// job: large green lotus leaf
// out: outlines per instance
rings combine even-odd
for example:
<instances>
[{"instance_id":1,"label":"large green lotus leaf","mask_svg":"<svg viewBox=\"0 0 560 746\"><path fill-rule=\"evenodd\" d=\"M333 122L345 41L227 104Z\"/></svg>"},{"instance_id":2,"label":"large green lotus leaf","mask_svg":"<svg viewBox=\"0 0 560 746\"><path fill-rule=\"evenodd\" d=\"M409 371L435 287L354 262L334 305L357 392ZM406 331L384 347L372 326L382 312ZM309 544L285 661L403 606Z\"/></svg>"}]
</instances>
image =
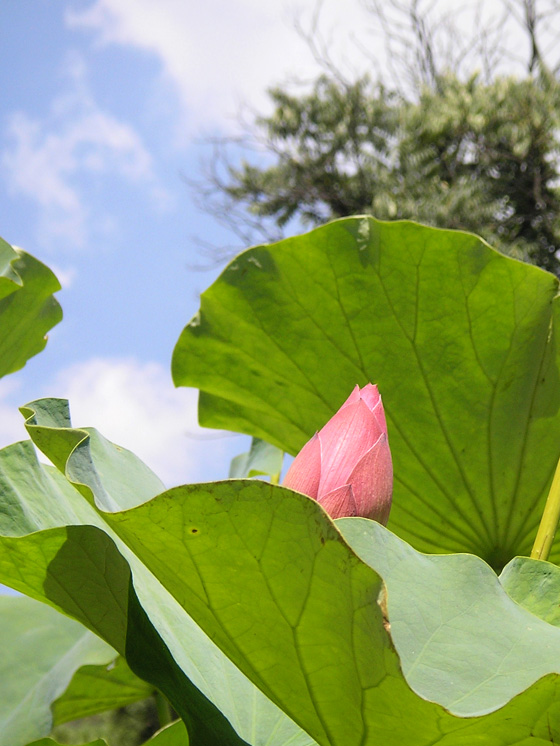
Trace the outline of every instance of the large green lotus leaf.
<instances>
[{"instance_id":1,"label":"large green lotus leaf","mask_svg":"<svg viewBox=\"0 0 560 746\"><path fill-rule=\"evenodd\" d=\"M358 518L344 518L336 522L348 542L359 557L383 577L386 587L386 601L392 636L407 682L421 695L442 704L453 713L465 716L477 715L497 709L548 673L560 674L560 629L537 618L513 601L504 589L494 571L481 559L473 555L423 555L375 521ZM559 570L556 566L540 563Z\"/></svg>"},{"instance_id":2,"label":"large green lotus leaf","mask_svg":"<svg viewBox=\"0 0 560 746\"><path fill-rule=\"evenodd\" d=\"M108 665L115 657L116 653L108 644L76 622L60 614L48 606L26 597L0 596L0 746L23 746L31 740L50 734L53 722L51 705L65 690L76 671L83 665Z\"/></svg>"},{"instance_id":3,"label":"large green lotus leaf","mask_svg":"<svg viewBox=\"0 0 560 746\"><path fill-rule=\"evenodd\" d=\"M62 695L52 703L53 723L55 725L125 706L139 701L148 697L154 693L154 687L137 677L129 668L123 658L119 657L108 665L83 665L74 675L70 683Z\"/></svg>"},{"instance_id":4,"label":"large green lotus leaf","mask_svg":"<svg viewBox=\"0 0 560 746\"><path fill-rule=\"evenodd\" d=\"M455 717L438 704L424 700L409 687L401 671L399 659L386 632L377 600L381 586L379 575L352 551L316 501L272 484L250 480L231 481L178 487L126 511L100 514L122 540L119 546L140 560L248 677L320 744L331 746L356 746L364 744L464 746L475 743L497 746L540 744L545 738L559 738L560 676L545 676L499 710L478 718ZM24 578L34 591L33 575L46 577L43 587L51 603L60 604L71 597L76 617L96 598L113 628L118 627L118 608L128 564L106 531L86 524L4 539L0 545L0 578ZM128 626L135 629L148 621L129 584ZM139 634L126 641L126 654L136 660L154 644L152 632L142 641ZM277 723L271 722L268 729L255 731L250 743L271 743ZM91 479L93 500L111 492L109 483L97 488ZM154 666L154 659L146 661L146 671ZM278 743L295 743L294 735ZM66 473L72 472L70 453Z\"/></svg>"},{"instance_id":5,"label":"large green lotus leaf","mask_svg":"<svg viewBox=\"0 0 560 746\"><path fill-rule=\"evenodd\" d=\"M251 249L236 257L202 297L200 311L183 331L175 348L172 367L175 384L200 388L199 415L202 425L241 431L258 436L294 454L336 412L356 384L379 383L388 419L389 438L394 459L395 491L389 527L423 552L474 552L499 570L512 556L529 552L560 450L560 382L558 374L558 280L551 274L499 254L474 235L425 227L409 222L385 223L362 217L340 220L277 244Z\"/></svg>"},{"instance_id":6,"label":"large green lotus leaf","mask_svg":"<svg viewBox=\"0 0 560 746\"><path fill-rule=\"evenodd\" d=\"M176 488L133 510L107 517L127 544L141 553L149 567L236 663L320 743L348 745L363 743L418 744L438 743L443 733L456 734L448 743L462 743L457 732L481 735L498 723L497 733L504 738L510 723L516 723L515 735L537 733L544 706L552 718L560 714L559 675L542 679L518 701L486 719L461 720L419 698L405 686L397 658L388 645L376 601L380 587L378 580L342 543L316 502L272 485L239 481ZM494 618L485 625L488 638L481 657L493 654L483 670L471 672L473 642L479 642L472 616L469 642L450 633L439 653L440 670L411 678L423 697L443 701L461 715L487 712L503 705L547 673L560 670L560 637L558 630L538 621L511 601L488 566L475 557L471 559L489 573L475 588L490 597L481 613L488 609ZM516 681L485 687L488 678L508 679L508 647L501 644L500 629L492 630L492 621L498 625L507 620L509 637L521 647L510 666L523 668ZM407 622L413 625L425 609L415 598L406 605ZM445 577L431 577L436 584L431 601L446 593ZM170 555L184 569L180 575L166 573ZM539 647L534 659L524 660L531 645ZM534 623L534 633L526 633L527 620ZM449 684L454 682L456 696L449 698ZM442 663L446 656L454 670L448 671ZM551 644L558 652L551 665ZM471 579L462 577L463 590ZM486 743L503 743L494 737ZM414 573L422 576L422 565Z\"/></svg>"},{"instance_id":7,"label":"large green lotus leaf","mask_svg":"<svg viewBox=\"0 0 560 746\"><path fill-rule=\"evenodd\" d=\"M46 343L46 333L62 319L62 313L59 305L52 294L60 289L60 284L50 269L29 254L13 248L0 238L0 377L22 368L29 358L41 351Z\"/></svg>"},{"instance_id":8,"label":"large green lotus leaf","mask_svg":"<svg viewBox=\"0 0 560 746\"><path fill-rule=\"evenodd\" d=\"M550 624L560 627L560 568L548 562L524 557L516 557L504 568L500 576L500 581L510 596L523 607Z\"/></svg>"},{"instance_id":9,"label":"large green lotus leaf","mask_svg":"<svg viewBox=\"0 0 560 746\"><path fill-rule=\"evenodd\" d=\"M93 506L93 489L97 498L110 508L118 504L118 491L122 488L122 470L127 472L129 479L122 501L126 504L150 497L145 465L134 464L132 454L108 442L96 432L92 438L85 430L70 430L67 403L58 399L28 405L26 411L30 416L28 427L55 462L63 463L62 450L66 437L68 464L64 471L77 474L93 486L79 485L83 495L58 470L38 463L31 443L19 443L0 451L0 535L1 575L6 583L29 595L52 604L77 618L113 644L120 653L124 652L136 673L167 693L169 689L184 697L182 715L190 705L202 717L217 717L214 706L224 712L244 741L262 733L273 734L268 742L272 746L289 743L295 746L309 746L313 742L251 684L208 638L130 550L118 538ZM130 571L116 558L111 567L112 577L96 578L103 571L105 546L101 539L73 535L68 547L63 549L68 534L81 524L98 527L114 538L132 568L135 588L130 590ZM60 592L52 578L53 569L64 574L65 593ZM220 732L218 743L238 743L224 725ZM198 690L211 699L215 705L204 705ZM114 468L116 456L122 457L122 469ZM95 565L91 554L94 546L100 555ZM155 680L153 674L162 670L165 681ZM103 597L100 589L111 580L111 586ZM157 636L145 617L144 610L157 629ZM91 464L91 473L83 474L85 462ZM52 534L34 532L52 528ZM203 735L202 744L214 743ZM162 664L170 654L172 662Z\"/></svg>"},{"instance_id":10,"label":"large green lotus leaf","mask_svg":"<svg viewBox=\"0 0 560 746\"><path fill-rule=\"evenodd\" d=\"M210 607L216 618L212 629L239 662L288 713L295 708L294 717L325 746L356 746L363 743L461 746L483 735L488 746L519 743L521 733L531 745L546 733L543 713L550 715L560 695L559 677L544 679L501 710L483 718L461 719L415 695L405 682L382 625L376 599L380 584L376 575L351 552L317 504L304 497L266 483L237 481L240 492L231 499L231 483L218 484L218 495L206 492L217 485L193 487L188 503L189 523L180 527L186 536L194 518L198 529L194 539L213 536L212 551L223 555L231 525L222 525L220 536L216 536L216 510L210 510L209 497L232 522L245 517L247 499L266 490L282 503L272 521L261 511L260 527L273 535L276 528L303 548L297 563L286 563L285 545L274 552L274 539L265 542L254 524L226 556L230 567L233 561L238 572L219 573L213 563L196 560L200 574L192 580L198 592L201 580L214 597ZM95 600L113 621L126 563L107 534L94 526L77 526L66 529L53 529L2 541L0 557L0 577L12 579L8 567L10 553L21 575L29 577L28 588L20 580L19 588L33 591L32 569L39 575L40 561L44 561L45 594L52 603L68 604L76 616ZM152 633L138 643L138 634L126 639L126 654L134 659L141 650L146 659L145 670L160 684L175 667L170 656L166 667L151 651L155 641ZM135 517L143 508L161 506L161 515L170 516L170 502L183 506L179 487L141 507L111 516L134 528ZM131 596L128 612L129 626L135 629L148 621ZM167 577L170 583L178 557L173 539L168 554ZM188 694L176 679L178 690L170 699L179 711ZM271 731L256 734L255 743L266 743L275 723L271 723ZM283 581L290 581L299 592L289 593ZM86 623L93 618L90 610L81 616ZM255 589L262 595L254 611ZM302 569L309 577L309 585L301 580ZM227 639L238 630L242 633L237 640ZM206 563L213 565L211 576L207 577ZM204 503L205 507L197 516L197 503ZM289 509L289 496L299 510ZM314 555L312 562L305 561L305 554ZM250 574L260 579L256 588ZM223 570L222 557L218 556L218 567ZM258 561L268 569L261 574ZM80 580L71 569L80 569ZM199 743L215 743L210 738ZM240 544L248 546L240 553Z\"/></svg>"}]
</instances>

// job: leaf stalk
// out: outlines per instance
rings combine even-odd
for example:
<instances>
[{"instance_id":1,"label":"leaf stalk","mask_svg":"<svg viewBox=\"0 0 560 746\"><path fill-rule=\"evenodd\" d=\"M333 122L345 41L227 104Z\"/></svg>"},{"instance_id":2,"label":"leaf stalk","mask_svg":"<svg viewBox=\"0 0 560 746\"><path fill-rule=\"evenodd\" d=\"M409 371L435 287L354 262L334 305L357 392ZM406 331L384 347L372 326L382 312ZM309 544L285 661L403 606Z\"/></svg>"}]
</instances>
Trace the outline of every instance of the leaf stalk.
<instances>
[{"instance_id":1,"label":"leaf stalk","mask_svg":"<svg viewBox=\"0 0 560 746\"><path fill-rule=\"evenodd\" d=\"M160 691L156 691L154 694L157 712L160 728L162 728L173 721L172 711L168 701Z\"/></svg>"},{"instance_id":2,"label":"leaf stalk","mask_svg":"<svg viewBox=\"0 0 560 746\"><path fill-rule=\"evenodd\" d=\"M531 553L530 557L534 559L547 560L560 519L560 461L559 459L545 506L537 534Z\"/></svg>"}]
</instances>

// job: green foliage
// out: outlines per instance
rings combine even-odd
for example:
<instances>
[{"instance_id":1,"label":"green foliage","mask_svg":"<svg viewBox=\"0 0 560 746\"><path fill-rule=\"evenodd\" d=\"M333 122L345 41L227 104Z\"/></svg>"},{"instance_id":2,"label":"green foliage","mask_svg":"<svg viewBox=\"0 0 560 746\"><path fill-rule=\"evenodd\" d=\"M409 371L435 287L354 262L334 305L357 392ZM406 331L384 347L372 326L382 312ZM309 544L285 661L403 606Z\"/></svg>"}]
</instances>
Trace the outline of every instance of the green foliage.
<instances>
[{"instance_id":1,"label":"green foliage","mask_svg":"<svg viewBox=\"0 0 560 746\"><path fill-rule=\"evenodd\" d=\"M363 212L372 202L367 184L376 183L380 193L386 180L392 155L392 143L398 131L402 104L398 97L381 86L372 86L368 79L362 79L350 86L344 86L324 76L317 81L311 94L297 97L277 88L270 93L275 106L275 113L269 118L259 118L258 123L279 160L274 166L264 169L244 163L242 169L231 169L232 184L227 187L227 193L236 200L246 200L252 213L275 217L281 227L298 213L306 222L319 223L331 218ZM361 150L366 150L366 143L372 155L360 155Z\"/></svg>"},{"instance_id":2,"label":"green foliage","mask_svg":"<svg viewBox=\"0 0 560 746\"><path fill-rule=\"evenodd\" d=\"M28 359L42 350L46 343L46 333L62 319L62 313L60 307L52 294L61 288L54 274L46 266L30 255L18 249L14 249L0 238L0 377L18 370L24 366Z\"/></svg>"},{"instance_id":3,"label":"green foliage","mask_svg":"<svg viewBox=\"0 0 560 746\"><path fill-rule=\"evenodd\" d=\"M95 665L83 665L76 673L62 695L52 703L53 720L55 725L114 709L121 708L149 697L154 693L153 687L133 674L123 658L119 657L108 665L103 666Z\"/></svg>"},{"instance_id":4,"label":"green foliage","mask_svg":"<svg viewBox=\"0 0 560 746\"><path fill-rule=\"evenodd\" d=\"M534 608L526 610L511 600L512 593L511 571L506 574L511 578L505 589L487 564L473 555L422 555L378 523L358 518L344 518L336 521L336 525L357 555L383 577L386 588L386 605L392 639L399 653L402 668L409 685L424 698L441 703L452 713L467 716L490 712L500 707L539 678L558 671L560 660L560 631L557 626L533 617ZM549 685L555 688L554 677L548 677ZM546 563L532 561L536 564L557 568Z\"/></svg>"},{"instance_id":5,"label":"green foliage","mask_svg":"<svg viewBox=\"0 0 560 746\"><path fill-rule=\"evenodd\" d=\"M157 744L157 741L147 741L159 728L156 710L153 697L124 706L119 706L119 700L115 701L111 708L97 714L84 717L55 727L52 733L52 737L62 744L77 744L96 738L102 738L108 746L139 746L147 742ZM187 746L188 742L177 741L180 746Z\"/></svg>"},{"instance_id":6,"label":"green foliage","mask_svg":"<svg viewBox=\"0 0 560 746\"><path fill-rule=\"evenodd\" d=\"M229 473L229 478L238 478L264 476L270 477L271 481L276 483L279 481L283 460L283 452L278 448L264 441L257 438L253 438L249 452L243 453L234 458L231 463Z\"/></svg>"},{"instance_id":7,"label":"green foliage","mask_svg":"<svg viewBox=\"0 0 560 746\"><path fill-rule=\"evenodd\" d=\"M203 425L246 432L272 442L293 454L332 416L356 384L377 383L383 397L394 464L395 488L389 528L426 553L459 551L477 554L498 570L517 554L529 554L560 450L560 380L558 376L558 281L552 275L499 254L473 235L424 227L409 223L382 223L370 218L348 218L272 246L255 248L241 254L202 297L200 312L183 331L172 358L175 383L200 387L199 417ZM557 561L560 548L556 545L552 556Z\"/></svg>"},{"instance_id":8,"label":"green foliage","mask_svg":"<svg viewBox=\"0 0 560 746\"><path fill-rule=\"evenodd\" d=\"M149 746L189 746L189 741L186 729L182 722L176 722L166 727L160 731L148 742Z\"/></svg>"},{"instance_id":9,"label":"green foliage","mask_svg":"<svg viewBox=\"0 0 560 746\"><path fill-rule=\"evenodd\" d=\"M51 705L65 690L76 671L85 665L104 668L114 660L116 654L112 648L78 623L61 615L46 605L25 597L0 596L0 613L2 633L0 637L0 746L15 746L49 733L52 725Z\"/></svg>"},{"instance_id":10,"label":"green foliage","mask_svg":"<svg viewBox=\"0 0 560 746\"><path fill-rule=\"evenodd\" d=\"M95 506L117 511L130 507L134 494L138 505L161 491L154 475L150 480L147 467L129 452L106 441L97 432L71 429L66 401L48 399L25 407L29 434L60 470L39 464L30 443L16 444L0 451L0 472L4 486L0 497L3 506L9 506L0 529L0 581L7 584L74 617L125 656L132 671L162 691L188 725L192 745L240 746L255 730L266 733L272 746L280 746L291 739L292 746L308 746L312 742L226 659L137 555L122 542ZM168 551L166 540L161 548L169 576L175 576L182 563ZM238 737L220 710L227 716L246 739Z\"/></svg>"},{"instance_id":11,"label":"green foliage","mask_svg":"<svg viewBox=\"0 0 560 746\"><path fill-rule=\"evenodd\" d=\"M504 569L500 577L501 582L511 597L519 604L540 618L555 626L560 626L560 606L558 602L560 595L560 568L550 563L526 557L515 557Z\"/></svg>"},{"instance_id":12,"label":"green foliage","mask_svg":"<svg viewBox=\"0 0 560 746\"><path fill-rule=\"evenodd\" d=\"M176 383L198 385L202 421L253 434L252 449L234 464L235 475L270 474L272 483L244 478L164 489L159 479L132 454L91 429L73 428L66 400L43 399L22 407L30 440L0 450L0 580L32 598L1 598L0 745L43 746L106 735L98 722L89 718L52 729L50 725L133 702L142 709L152 690L164 695L181 718L148 741L155 746L403 746L533 746L560 742L560 636L558 606L560 569L553 564L512 555L528 551L560 451L560 379L558 375L558 280L550 274L498 254L474 235L363 217L341 220L301 237L247 251L236 259L202 298L201 310L181 334L172 362ZM396 478L393 532L368 519L331 520L315 500L274 484L280 470L282 449L294 452L337 410L356 383L379 382L387 414ZM135 744L149 736L130 726L115 732L118 710L102 721L113 724L106 736L109 746ZM39 463L34 448L40 449L53 465Z\"/></svg>"},{"instance_id":13,"label":"green foliage","mask_svg":"<svg viewBox=\"0 0 560 746\"><path fill-rule=\"evenodd\" d=\"M80 743L86 746L140 746L144 744L151 746L189 746L188 735L183 721L177 721L156 732L157 726L153 724L157 719L154 703L152 699L131 705L56 727L51 738L43 738L27 746L61 746Z\"/></svg>"},{"instance_id":14,"label":"green foliage","mask_svg":"<svg viewBox=\"0 0 560 746\"><path fill-rule=\"evenodd\" d=\"M270 92L275 111L270 116L257 118L258 137L272 156L272 165L257 165L247 162L229 169L227 177L216 185L228 202L243 204L252 215L273 219L280 228L295 216L314 226L330 219L357 214L371 214L380 219L414 219L434 226L475 231L493 245L557 273L560 267L555 253L560 246L559 133L560 117L560 85L553 76L545 71L523 79L500 77L485 83L477 73L465 81L451 73L439 75L435 84L424 87L415 101L365 77L349 84L332 75L321 75L310 92L299 96L277 87Z\"/></svg>"},{"instance_id":15,"label":"green foliage","mask_svg":"<svg viewBox=\"0 0 560 746\"><path fill-rule=\"evenodd\" d=\"M530 259L546 269L558 273L559 265L555 253L560 247L560 191L558 187L560 104L560 85L551 75L545 74L520 80L513 78L498 78L490 84L483 84L476 75L465 83L450 75L440 80L438 90L424 89L418 104L409 107L406 128L401 134L399 160L404 165L402 190L395 196L395 203L405 207L397 216L415 218L437 226L469 230L481 234L491 245Z\"/></svg>"},{"instance_id":16,"label":"green foliage","mask_svg":"<svg viewBox=\"0 0 560 746\"><path fill-rule=\"evenodd\" d=\"M488 745L516 744L524 737L529 745L554 734L560 663L549 655L559 631L510 601L493 573L474 557L462 556L426 559L370 521L342 522L359 554L353 552L319 505L310 498L261 481L247 480L177 487L126 511L106 512L101 507L115 501L111 471L103 472L107 451L94 439L81 441L90 451L92 470L89 489L79 484L87 522L5 538L0 541L0 577L70 614L125 650L131 667L154 679L189 723L191 744L230 743L224 733L214 742L210 731L199 733L188 708L193 692L184 689L184 673L196 651L185 640L190 618L200 625L226 655L274 702L320 744L347 746L378 740L388 744L460 746L483 737ZM245 706L251 713L247 743L312 744L312 740L262 708L244 685ZM415 598L413 618L426 617L436 632L422 652L428 665L414 674L413 634L407 633L400 615L410 613L410 599L405 598L403 574L414 579ZM45 452L60 453L61 434L75 443L82 434L55 418L56 403L36 408L30 435L40 433ZM156 628L165 631L165 612L159 606L178 604L175 622L181 629L182 651L176 644L165 658L154 653L159 644L146 614L138 605L140 597ZM382 585L375 566L383 568L389 593L389 615L398 632L389 640L377 600ZM436 596L450 592L461 604L454 623L451 606L433 608ZM476 608L460 599L467 591L481 602L479 611L492 611L483 624ZM475 637L479 647L465 676L465 650ZM466 718L453 715L439 703L445 700L452 711L473 714L482 710L490 714ZM64 471L72 482L74 450L69 448ZM242 682L240 673L226 683L231 697ZM240 713L226 704L225 710L241 730ZM498 676L507 662L516 673L512 678ZM512 659L508 635L520 647ZM201 671L208 675L213 662L204 658ZM161 582L158 605L148 602ZM41 421L40 410L51 412L49 425ZM529 661L523 653L524 643L535 652ZM421 593L434 582L433 596ZM483 569L473 583L473 566ZM490 693L485 700L479 692L484 685ZM369 534L351 536L352 527ZM134 571L134 591L126 577ZM497 628L502 644L495 650ZM402 674L407 667L412 684Z\"/></svg>"}]
</instances>

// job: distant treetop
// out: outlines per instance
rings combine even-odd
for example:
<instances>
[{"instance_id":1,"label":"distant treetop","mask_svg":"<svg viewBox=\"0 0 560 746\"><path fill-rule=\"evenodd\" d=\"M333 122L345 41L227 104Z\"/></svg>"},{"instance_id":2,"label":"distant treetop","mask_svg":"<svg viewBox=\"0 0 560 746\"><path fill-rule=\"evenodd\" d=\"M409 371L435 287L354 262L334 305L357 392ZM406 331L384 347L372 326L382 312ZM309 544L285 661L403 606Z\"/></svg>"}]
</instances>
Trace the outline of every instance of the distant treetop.
<instances>
[{"instance_id":1,"label":"distant treetop","mask_svg":"<svg viewBox=\"0 0 560 746\"><path fill-rule=\"evenodd\" d=\"M459 34L451 21L431 22L433 6L423 11L420 0L392 3L370 2L371 13L382 26L391 61L390 75L346 80L326 56L323 60L324 72L306 92L293 93L280 86L269 91L275 109L270 116L256 117L245 142L259 153L231 156L233 140L219 143L206 183L197 187L204 207L227 223L246 242L280 238L293 219L310 227L338 217L367 213L381 219L412 219L435 226L475 231L497 248L560 274L560 163L560 90L558 61L548 59L551 29L560 29L560 3L546 0L502 0L503 19L517 20L529 50L520 76L505 75L509 53L498 45L500 24L480 29L476 38L453 44Z\"/></svg>"}]
</instances>

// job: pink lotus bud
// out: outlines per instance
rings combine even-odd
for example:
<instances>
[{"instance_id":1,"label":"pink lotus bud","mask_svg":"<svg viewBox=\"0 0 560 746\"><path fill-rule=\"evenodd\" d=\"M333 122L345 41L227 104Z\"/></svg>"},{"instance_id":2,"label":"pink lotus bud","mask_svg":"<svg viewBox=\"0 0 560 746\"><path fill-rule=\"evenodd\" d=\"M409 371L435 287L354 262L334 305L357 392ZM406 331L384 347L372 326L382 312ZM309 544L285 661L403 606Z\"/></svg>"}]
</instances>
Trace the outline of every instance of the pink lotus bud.
<instances>
[{"instance_id":1,"label":"pink lotus bud","mask_svg":"<svg viewBox=\"0 0 560 746\"><path fill-rule=\"evenodd\" d=\"M303 448L292 463L283 482L284 486L307 495L317 500L332 518L359 516L373 519L383 524L387 523L391 505L393 481L392 461L387 438L387 427L381 398L376 385L368 384L363 388L356 387L341 408Z\"/></svg>"}]
</instances>

